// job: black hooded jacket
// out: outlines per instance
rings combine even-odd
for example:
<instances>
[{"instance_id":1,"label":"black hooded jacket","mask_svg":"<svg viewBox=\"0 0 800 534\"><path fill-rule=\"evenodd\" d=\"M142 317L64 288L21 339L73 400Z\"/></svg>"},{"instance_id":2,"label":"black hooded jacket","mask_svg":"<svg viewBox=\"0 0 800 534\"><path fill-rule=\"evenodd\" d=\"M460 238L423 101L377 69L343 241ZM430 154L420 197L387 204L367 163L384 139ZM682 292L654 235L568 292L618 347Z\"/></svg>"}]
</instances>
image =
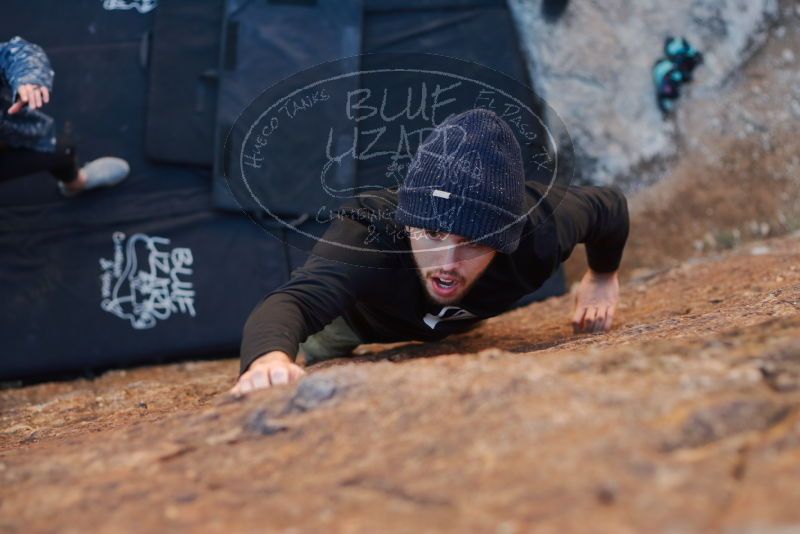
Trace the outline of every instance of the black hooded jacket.
<instances>
[{"instance_id":1,"label":"black hooded jacket","mask_svg":"<svg viewBox=\"0 0 800 534\"><path fill-rule=\"evenodd\" d=\"M606 273L618 270L629 230L629 222L626 198L614 188L587 186L548 191L546 186L536 182L526 182L526 199L531 210L518 249L511 254L497 254L483 274L457 306L444 307L431 302L418 276L405 232L390 216L397 203L397 190L391 189L362 194L343 206L303 267L293 271L290 281L266 296L251 314L245 326L241 350L241 372L245 371L254 360L267 352L280 350L295 358L299 344L339 316L366 342L388 342L412 340L433 341L468 329L479 321L507 311L517 300L539 288L570 255L577 244L585 242L589 267L595 272Z\"/></svg>"}]
</instances>

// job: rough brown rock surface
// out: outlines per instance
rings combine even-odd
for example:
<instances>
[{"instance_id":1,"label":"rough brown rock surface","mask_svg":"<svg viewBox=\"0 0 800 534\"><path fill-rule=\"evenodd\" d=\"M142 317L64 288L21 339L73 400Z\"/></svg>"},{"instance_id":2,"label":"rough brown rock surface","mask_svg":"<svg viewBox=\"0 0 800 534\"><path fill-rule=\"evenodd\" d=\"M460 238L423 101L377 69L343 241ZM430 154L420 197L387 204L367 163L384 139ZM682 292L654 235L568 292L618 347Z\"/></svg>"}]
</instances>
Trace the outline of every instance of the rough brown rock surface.
<instances>
[{"instance_id":1,"label":"rough brown rock surface","mask_svg":"<svg viewBox=\"0 0 800 534\"><path fill-rule=\"evenodd\" d=\"M389 348L371 347L353 362L334 362L313 368L297 387L280 387L236 400L225 395L238 367L232 360L174 365L108 373L96 380L46 384L0 391L0 531L147 531L420 532L797 532L800 525L800 236L794 235L634 276L623 285L623 301L614 330L610 334L573 336L567 326L570 298L553 299L501 316L464 335L442 343Z\"/></svg>"}]
</instances>

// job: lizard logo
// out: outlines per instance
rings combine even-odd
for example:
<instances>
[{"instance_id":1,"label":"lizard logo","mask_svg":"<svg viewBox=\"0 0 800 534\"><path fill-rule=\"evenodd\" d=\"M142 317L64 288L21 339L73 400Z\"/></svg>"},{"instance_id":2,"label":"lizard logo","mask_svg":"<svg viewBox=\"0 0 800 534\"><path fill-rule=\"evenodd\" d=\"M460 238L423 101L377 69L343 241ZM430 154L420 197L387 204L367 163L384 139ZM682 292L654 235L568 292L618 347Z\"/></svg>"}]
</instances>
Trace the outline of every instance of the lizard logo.
<instances>
[{"instance_id":1,"label":"lizard logo","mask_svg":"<svg viewBox=\"0 0 800 534\"><path fill-rule=\"evenodd\" d=\"M192 274L193 256L190 248L166 248L170 243L169 239L155 236L151 237L144 234L134 234L127 238L123 232L115 232L112 237L114 245L113 259L100 258L101 277L101 309L128 321L135 330L154 328L159 320L165 320L175 313L189 314L193 318L196 314L194 305L195 291L189 278Z\"/></svg>"}]
</instances>

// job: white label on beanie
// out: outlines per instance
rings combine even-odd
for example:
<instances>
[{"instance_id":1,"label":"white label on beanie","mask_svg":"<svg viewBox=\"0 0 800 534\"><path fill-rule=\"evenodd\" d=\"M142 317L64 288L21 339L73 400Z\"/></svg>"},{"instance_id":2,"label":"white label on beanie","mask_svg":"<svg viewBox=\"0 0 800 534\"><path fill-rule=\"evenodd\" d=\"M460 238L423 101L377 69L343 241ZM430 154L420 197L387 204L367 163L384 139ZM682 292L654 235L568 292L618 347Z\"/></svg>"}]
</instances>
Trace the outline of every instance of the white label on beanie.
<instances>
[{"instance_id":1,"label":"white label on beanie","mask_svg":"<svg viewBox=\"0 0 800 534\"><path fill-rule=\"evenodd\" d=\"M439 190L437 189L438 190L433 190L432 195L432 196L441 198L448 199L451 197L451 193L446 191Z\"/></svg>"}]
</instances>

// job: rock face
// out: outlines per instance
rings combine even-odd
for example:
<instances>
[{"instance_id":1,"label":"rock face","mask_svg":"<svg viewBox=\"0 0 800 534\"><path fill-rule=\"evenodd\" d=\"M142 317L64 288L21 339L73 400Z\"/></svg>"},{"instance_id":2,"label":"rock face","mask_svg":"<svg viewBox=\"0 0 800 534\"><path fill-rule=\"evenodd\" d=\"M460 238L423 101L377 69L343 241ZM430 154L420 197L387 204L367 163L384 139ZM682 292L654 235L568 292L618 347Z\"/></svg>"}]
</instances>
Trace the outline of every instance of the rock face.
<instances>
[{"instance_id":1,"label":"rock face","mask_svg":"<svg viewBox=\"0 0 800 534\"><path fill-rule=\"evenodd\" d=\"M613 332L575 337L568 328L571 298L552 299L492 319L469 333L432 344L366 348L358 358L312 366L302 383L235 398L226 396L239 364L229 359L110 372L97 379L0 389L0 531L58 531L497 532L800 532L800 232L800 143L795 131L800 112L800 7L787 0L572 1L557 22L539 19L540 2L511 0L533 56L539 89L567 123L591 180L635 186L660 178L659 164L671 175L631 200L632 230L623 266L629 270ZM667 31L685 34L708 58L673 121L662 122L654 103L649 71ZM741 241L794 231L793 236L745 245Z\"/></svg>"},{"instance_id":2,"label":"rock face","mask_svg":"<svg viewBox=\"0 0 800 534\"><path fill-rule=\"evenodd\" d=\"M543 17L542 1L510 0L529 58L535 89L555 110L567 127L575 146L584 180L607 184L622 179L637 185L658 177L664 163L680 155L682 118L664 121L655 103L651 68L656 59L663 55L663 42L667 35L684 36L705 55L705 64L698 69L695 81L687 88L679 105L695 113L706 103L729 99L728 86L740 83L742 67L767 41L770 27L783 17L788 25L796 25L795 5L787 1L783 14L777 0L676 0L672 2L645 0L572 1L557 21Z\"/></svg>"},{"instance_id":3,"label":"rock face","mask_svg":"<svg viewBox=\"0 0 800 534\"><path fill-rule=\"evenodd\" d=\"M615 328L608 334L575 336L569 331L570 297L553 299L491 319L468 333L433 344L366 347L358 358L313 365L302 382L237 398L226 396L239 364L231 360L173 365L112 372L97 379L0 390L0 531L227 532L697 532L795 532L800 530L800 239L800 233L654 271L637 273L624 285Z\"/></svg>"}]
</instances>

